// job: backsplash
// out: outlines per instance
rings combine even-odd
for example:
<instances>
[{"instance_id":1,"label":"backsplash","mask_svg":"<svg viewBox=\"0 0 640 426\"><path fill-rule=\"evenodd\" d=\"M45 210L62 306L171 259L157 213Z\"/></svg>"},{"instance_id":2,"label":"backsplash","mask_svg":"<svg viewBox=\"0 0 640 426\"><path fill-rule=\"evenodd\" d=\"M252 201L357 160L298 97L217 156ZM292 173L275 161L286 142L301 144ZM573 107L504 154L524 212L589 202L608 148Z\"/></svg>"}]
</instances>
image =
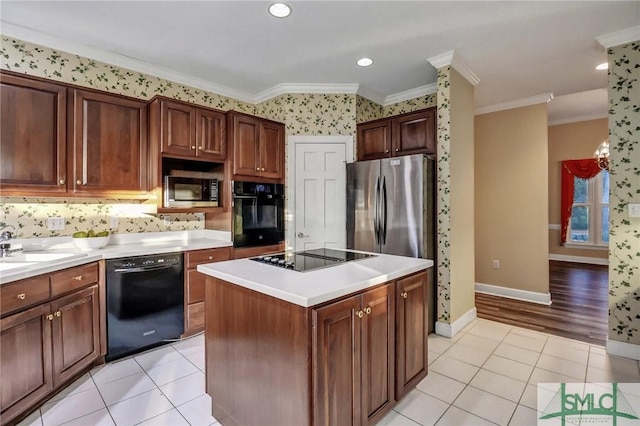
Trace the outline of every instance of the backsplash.
<instances>
[{"instance_id":1,"label":"backsplash","mask_svg":"<svg viewBox=\"0 0 640 426\"><path fill-rule=\"evenodd\" d=\"M2 227L10 225L15 226L15 238L27 238L65 236L71 236L74 232L92 229L96 231L110 230L113 234L167 231L196 230L205 228L204 215L195 213L171 214L169 220L165 223L165 215L144 213L150 209L148 205L130 200L86 200L47 198L34 198L4 197L0 200L2 205L0 209L0 223ZM47 225L47 219L53 217L63 217L66 229L58 231L49 231ZM117 228L110 229L111 217L119 219Z\"/></svg>"}]
</instances>

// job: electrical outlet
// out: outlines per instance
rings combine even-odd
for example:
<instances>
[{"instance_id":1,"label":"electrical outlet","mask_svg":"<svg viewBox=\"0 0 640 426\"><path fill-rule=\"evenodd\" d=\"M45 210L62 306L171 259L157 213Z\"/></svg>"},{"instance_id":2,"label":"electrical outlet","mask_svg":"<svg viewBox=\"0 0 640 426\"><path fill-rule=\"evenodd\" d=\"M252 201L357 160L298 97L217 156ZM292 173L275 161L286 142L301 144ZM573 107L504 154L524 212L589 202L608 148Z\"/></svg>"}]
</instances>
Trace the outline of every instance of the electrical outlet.
<instances>
[{"instance_id":1,"label":"electrical outlet","mask_svg":"<svg viewBox=\"0 0 640 426\"><path fill-rule=\"evenodd\" d=\"M194 215L198 221L204 221L205 219L205 214L200 212L201 213L194 213Z\"/></svg>"},{"instance_id":2,"label":"electrical outlet","mask_svg":"<svg viewBox=\"0 0 640 426\"><path fill-rule=\"evenodd\" d=\"M163 219L163 224L165 227L169 227L171 224L171 216L167 215L161 215L162 221Z\"/></svg>"},{"instance_id":3,"label":"electrical outlet","mask_svg":"<svg viewBox=\"0 0 640 426\"><path fill-rule=\"evenodd\" d=\"M493 269L500 269L500 261L498 260L493 260L492 265L493 263Z\"/></svg>"},{"instance_id":4,"label":"electrical outlet","mask_svg":"<svg viewBox=\"0 0 640 426\"><path fill-rule=\"evenodd\" d=\"M629 203L628 206L628 217L631 218L636 218L640 217L640 203Z\"/></svg>"},{"instance_id":5,"label":"electrical outlet","mask_svg":"<svg viewBox=\"0 0 640 426\"><path fill-rule=\"evenodd\" d=\"M65 219L62 217L50 217L48 218L47 219L47 226L48 230L53 231L64 230L65 228Z\"/></svg>"},{"instance_id":6,"label":"electrical outlet","mask_svg":"<svg viewBox=\"0 0 640 426\"><path fill-rule=\"evenodd\" d=\"M110 218L110 229L117 229L119 225L119 219L117 216L113 216L111 217Z\"/></svg>"}]
</instances>

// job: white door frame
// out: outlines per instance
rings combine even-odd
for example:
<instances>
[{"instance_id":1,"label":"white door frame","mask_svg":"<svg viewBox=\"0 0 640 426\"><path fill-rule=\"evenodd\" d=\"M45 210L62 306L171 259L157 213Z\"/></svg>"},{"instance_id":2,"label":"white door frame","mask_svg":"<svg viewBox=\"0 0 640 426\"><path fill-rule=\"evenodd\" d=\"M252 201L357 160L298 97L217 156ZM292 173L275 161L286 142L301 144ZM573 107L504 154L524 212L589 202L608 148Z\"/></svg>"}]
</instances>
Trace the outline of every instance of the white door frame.
<instances>
[{"instance_id":1,"label":"white door frame","mask_svg":"<svg viewBox=\"0 0 640 426\"><path fill-rule=\"evenodd\" d=\"M352 135L339 135L335 136L323 135L289 135L287 139L286 183L285 228L285 246L286 250L292 250L295 239L295 206L291 204L295 194L295 169L296 147L300 144L346 144L346 162L350 163L354 161L354 141Z\"/></svg>"}]
</instances>

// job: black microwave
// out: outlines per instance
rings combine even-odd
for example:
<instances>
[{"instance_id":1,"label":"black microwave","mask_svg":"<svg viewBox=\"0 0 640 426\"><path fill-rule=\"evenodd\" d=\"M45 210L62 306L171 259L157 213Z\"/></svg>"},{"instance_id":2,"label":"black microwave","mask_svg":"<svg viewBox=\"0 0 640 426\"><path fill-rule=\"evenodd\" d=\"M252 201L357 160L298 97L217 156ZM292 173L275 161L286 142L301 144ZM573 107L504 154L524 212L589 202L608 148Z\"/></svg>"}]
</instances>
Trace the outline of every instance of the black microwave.
<instances>
[{"instance_id":1,"label":"black microwave","mask_svg":"<svg viewBox=\"0 0 640 426\"><path fill-rule=\"evenodd\" d=\"M219 181L216 179L196 178L179 176L173 176L169 175L164 177L164 207L180 207L184 208L197 207L217 207L219 202Z\"/></svg>"}]
</instances>

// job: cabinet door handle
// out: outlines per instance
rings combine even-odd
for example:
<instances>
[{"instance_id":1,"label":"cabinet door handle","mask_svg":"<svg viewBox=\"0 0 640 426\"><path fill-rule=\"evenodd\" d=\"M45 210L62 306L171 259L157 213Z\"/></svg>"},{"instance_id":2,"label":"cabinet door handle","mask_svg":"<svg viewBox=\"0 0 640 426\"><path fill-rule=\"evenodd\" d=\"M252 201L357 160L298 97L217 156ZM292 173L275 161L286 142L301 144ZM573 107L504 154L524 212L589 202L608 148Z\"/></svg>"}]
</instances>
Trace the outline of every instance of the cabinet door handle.
<instances>
[{"instance_id":1,"label":"cabinet door handle","mask_svg":"<svg viewBox=\"0 0 640 426\"><path fill-rule=\"evenodd\" d=\"M363 318L364 314L365 313L361 310L359 310L355 312L356 316L359 318Z\"/></svg>"},{"instance_id":2,"label":"cabinet door handle","mask_svg":"<svg viewBox=\"0 0 640 426\"><path fill-rule=\"evenodd\" d=\"M364 311L367 315L371 314L372 310L372 308L368 306L364 309Z\"/></svg>"},{"instance_id":3,"label":"cabinet door handle","mask_svg":"<svg viewBox=\"0 0 640 426\"><path fill-rule=\"evenodd\" d=\"M386 151L385 149L385 153L389 153L391 151L387 149Z\"/></svg>"},{"instance_id":4,"label":"cabinet door handle","mask_svg":"<svg viewBox=\"0 0 640 426\"><path fill-rule=\"evenodd\" d=\"M258 167L257 166L256 171L260 171L260 168Z\"/></svg>"},{"instance_id":5,"label":"cabinet door handle","mask_svg":"<svg viewBox=\"0 0 640 426\"><path fill-rule=\"evenodd\" d=\"M210 261L214 259L214 256L208 256L208 260L210 260Z\"/></svg>"},{"instance_id":6,"label":"cabinet door handle","mask_svg":"<svg viewBox=\"0 0 640 426\"><path fill-rule=\"evenodd\" d=\"M60 317L61 315L61 311L56 311L54 315L56 316L54 317Z\"/></svg>"},{"instance_id":7,"label":"cabinet door handle","mask_svg":"<svg viewBox=\"0 0 640 426\"><path fill-rule=\"evenodd\" d=\"M409 298L408 297L408 293L405 291L404 291L400 293L401 297L405 299Z\"/></svg>"},{"instance_id":8,"label":"cabinet door handle","mask_svg":"<svg viewBox=\"0 0 640 426\"><path fill-rule=\"evenodd\" d=\"M192 147L191 145L191 150L195 150L196 148L196 147L194 144Z\"/></svg>"},{"instance_id":9,"label":"cabinet door handle","mask_svg":"<svg viewBox=\"0 0 640 426\"><path fill-rule=\"evenodd\" d=\"M78 275L80 276L76 276L71 279L78 281L82 281L83 279L83 275Z\"/></svg>"},{"instance_id":10,"label":"cabinet door handle","mask_svg":"<svg viewBox=\"0 0 640 426\"><path fill-rule=\"evenodd\" d=\"M59 184L62 185L66 184L65 183L65 181L66 180L63 179L59 180Z\"/></svg>"},{"instance_id":11,"label":"cabinet door handle","mask_svg":"<svg viewBox=\"0 0 640 426\"><path fill-rule=\"evenodd\" d=\"M21 293L17 295L17 299L21 300L25 300L26 299L26 295L25 293Z\"/></svg>"},{"instance_id":12,"label":"cabinet door handle","mask_svg":"<svg viewBox=\"0 0 640 426\"><path fill-rule=\"evenodd\" d=\"M54 317L54 315L52 314L48 314L50 315L46 315L45 318L46 319L50 321L52 321Z\"/></svg>"},{"instance_id":13,"label":"cabinet door handle","mask_svg":"<svg viewBox=\"0 0 640 426\"><path fill-rule=\"evenodd\" d=\"M261 167L261 171L265 171L265 170L264 166L262 169Z\"/></svg>"},{"instance_id":14,"label":"cabinet door handle","mask_svg":"<svg viewBox=\"0 0 640 426\"><path fill-rule=\"evenodd\" d=\"M397 148L396 147L395 152L399 152L399 148Z\"/></svg>"},{"instance_id":15,"label":"cabinet door handle","mask_svg":"<svg viewBox=\"0 0 640 426\"><path fill-rule=\"evenodd\" d=\"M76 183L78 185L82 185L82 181L81 180L77 180Z\"/></svg>"},{"instance_id":16,"label":"cabinet door handle","mask_svg":"<svg viewBox=\"0 0 640 426\"><path fill-rule=\"evenodd\" d=\"M203 146L199 146L198 148L201 152L203 150Z\"/></svg>"}]
</instances>

